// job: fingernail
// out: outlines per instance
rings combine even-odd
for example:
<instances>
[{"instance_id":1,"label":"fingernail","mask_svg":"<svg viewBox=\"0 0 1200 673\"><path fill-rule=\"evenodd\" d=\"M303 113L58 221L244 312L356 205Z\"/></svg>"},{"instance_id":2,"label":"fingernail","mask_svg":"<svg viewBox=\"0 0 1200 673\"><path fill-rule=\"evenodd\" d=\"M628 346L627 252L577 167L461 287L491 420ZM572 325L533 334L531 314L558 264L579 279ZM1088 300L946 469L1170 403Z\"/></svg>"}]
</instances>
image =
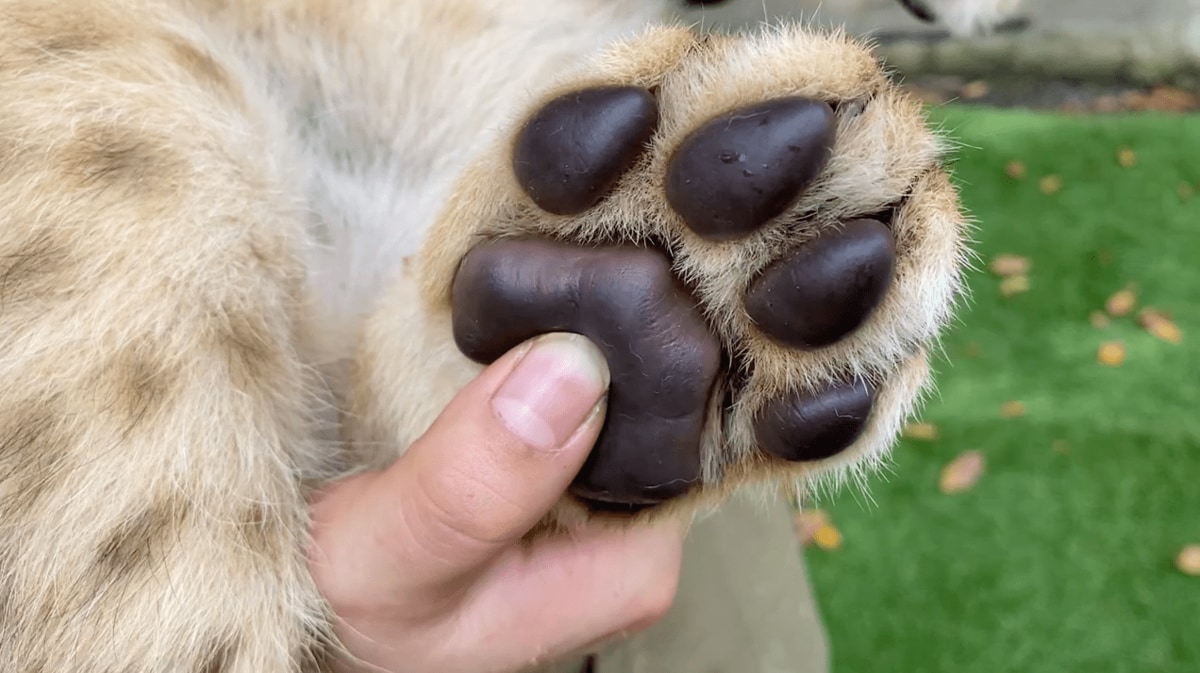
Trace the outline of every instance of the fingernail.
<instances>
[{"instance_id":1,"label":"fingernail","mask_svg":"<svg viewBox=\"0 0 1200 673\"><path fill-rule=\"evenodd\" d=\"M590 417L609 385L609 372L602 354L589 340L580 335L561 333L539 337L520 360L492 398L492 410L512 432L533 448L549 451L557 449Z\"/></svg>"}]
</instances>

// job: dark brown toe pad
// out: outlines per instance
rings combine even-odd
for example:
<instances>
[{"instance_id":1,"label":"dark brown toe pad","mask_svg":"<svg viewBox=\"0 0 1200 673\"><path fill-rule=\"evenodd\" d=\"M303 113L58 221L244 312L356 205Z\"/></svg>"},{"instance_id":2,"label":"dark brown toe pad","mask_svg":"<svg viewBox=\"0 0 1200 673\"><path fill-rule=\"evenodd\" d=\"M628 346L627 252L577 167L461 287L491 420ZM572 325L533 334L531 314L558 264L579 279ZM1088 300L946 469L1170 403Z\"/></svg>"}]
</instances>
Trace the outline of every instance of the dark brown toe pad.
<instances>
[{"instance_id":1,"label":"dark brown toe pad","mask_svg":"<svg viewBox=\"0 0 1200 673\"><path fill-rule=\"evenodd\" d=\"M822 171L830 157L837 125L833 108L827 103L802 97L789 97L772 100L738 109L711 120L688 135L673 155L667 170L665 189L667 200L691 230L701 237L713 241L733 240L746 236L781 214L797 200Z\"/></svg>"},{"instance_id":2,"label":"dark brown toe pad","mask_svg":"<svg viewBox=\"0 0 1200 673\"><path fill-rule=\"evenodd\" d=\"M815 393L784 396L771 401L759 414L755 421L756 438L761 449L778 458L793 462L804 462L822 460L838 454L856 441L865 428L874 403L875 392L861 380L832 386Z\"/></svg>"},{"instance_id":3,"label":"dark brown toe pad","mask_svg":"<svg viewBox=\"0 0 1200 673\"><path fill-rule=\"evenodd\" d=\"M630 86L611 86L579 90L559 97L546 104L531 117L517 135L513 148L513 169L519 185L541 210L559 215L581 214L607 195L644 149L658 123L657 101L647 89Z\"/></svg>"},{"instance_id":4,"label":"dark brown toe pad","mask_svg":"<svg viewBox=\"0 0 1200 673\"><path fill-rule=\"evenodd\" d=\"M759 329L770 338L788 347L799 349L814 349L834 344L858 329L881 302L890 286L893 277L896 248L891 229L877 220L861 219L852 221L805 244L770 266L750 287L745 298L746 311Z\"/></svg>"},{"instance_id":5,"label":"dark brown toe pad","mask_svg":"<svg viewBox=\"0 0 1200 673\"><path fill-rule=\"evenodd\" d=\"M655 504L683 494L699 481L701 466L700 443L713 386L721 365L721 347L697 312L693 298L676 281L666 257L654 250L629 246L583 248L542 239L502 239L475 247L463 260L453 286L453 333L460 351L475 361L488 364L527 339L549 332L573 332L585 335L601 349L609 364L611 380L606 421L594 450L571 488L571 493L598 509L625 508Z\"/></svg>"}]
</instances>

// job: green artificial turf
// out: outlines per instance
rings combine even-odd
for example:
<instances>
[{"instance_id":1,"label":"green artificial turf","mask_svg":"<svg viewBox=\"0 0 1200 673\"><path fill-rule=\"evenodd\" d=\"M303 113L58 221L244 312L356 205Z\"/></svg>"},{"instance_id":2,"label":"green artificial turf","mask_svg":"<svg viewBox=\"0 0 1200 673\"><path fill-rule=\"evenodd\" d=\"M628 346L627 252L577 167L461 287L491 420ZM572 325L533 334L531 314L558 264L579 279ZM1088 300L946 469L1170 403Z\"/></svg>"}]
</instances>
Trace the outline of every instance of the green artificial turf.
<instances>
[{"instance_id":1,"label":"green artificial turf","mask_svg":"<svg viewBox=\"0 0 1200 673\"><path fill-rule=\"evenodd\" d=\"M968 275L974 298L944 342L946 356L937 362L939 392L921 416L941 430L936 442L902 441L889 472L872 480L869 492L846 490L822 501L845 536L840 550L805 552L833 650L834 673L1200 673L1200 579L1176 571L1173 557L1185 543L1200 543L1200 116L1074 116L1002 110L946 108L934 112L965 145L953 167L967 206L980 221L976 236L983 265L1002 252L1031 259L1030 292L1003 299L996 278L984 269ZM1181 345L1166 344L1145 333L1131 316L1098 330L1088 316L1127 283L1136 283L1140 303L1168 309L1185 335ZM939 470L959 453L974 448L985 453L988 469L972 491L945 496L938 490ZM1129 353L1120 368L1096 364L1097 347L1107 340L1123 340ZM1008 400L1024 401L1029 412L1022 418L1002 419L998 408ZM1049 196L1039 189L1040 177L1061 175L1062 190ZM1136 166L1122 168L1116 157L1121 146L1136 151ZM1024 163L1026 176L1013 180L1004 169L1012 159Z\"/></svg>"}]
</instances>

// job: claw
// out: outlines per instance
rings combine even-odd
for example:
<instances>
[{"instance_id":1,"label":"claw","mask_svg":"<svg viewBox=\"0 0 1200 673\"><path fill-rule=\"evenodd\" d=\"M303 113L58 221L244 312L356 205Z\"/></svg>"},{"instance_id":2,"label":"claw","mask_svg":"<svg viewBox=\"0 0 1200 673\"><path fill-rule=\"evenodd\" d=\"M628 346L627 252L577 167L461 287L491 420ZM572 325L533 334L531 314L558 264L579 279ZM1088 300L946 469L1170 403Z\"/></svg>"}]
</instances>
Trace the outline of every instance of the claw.
<instances>
[{"instance_id":1,"label":"claw","mask_svg":"<svg viewBox=\"0 0 1200 673\"><path fill-rule=\"evenodd\" d=\"M906 8L909 12L919 19L926 22L932 23L938 20L936 16L922 0L899 0L900 4Z\"/></svg>"}]
</instances>

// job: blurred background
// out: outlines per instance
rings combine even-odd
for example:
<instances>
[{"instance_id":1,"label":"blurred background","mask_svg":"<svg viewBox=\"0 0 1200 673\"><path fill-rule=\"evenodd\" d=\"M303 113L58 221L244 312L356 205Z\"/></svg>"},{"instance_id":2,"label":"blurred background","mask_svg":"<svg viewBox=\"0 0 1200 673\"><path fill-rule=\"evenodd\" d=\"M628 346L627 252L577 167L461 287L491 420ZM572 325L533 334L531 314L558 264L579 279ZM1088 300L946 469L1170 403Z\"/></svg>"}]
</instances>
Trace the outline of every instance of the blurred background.
<instances>
[{"instance_id":1,"label":"blurred background","mask_svg":"<svg viewBox=\"0 0 1200 673\"><path fill-rule=\"evenodd\" d=\"M952 167L966 206L977 220L978 268L968 275L973 297L946 338L937 365L938 393L906 431L890 469L864 488L827 495L797 518L797 529L831 643L834 673L1062 673L1200 673L1200 172L1200 3L1193 0L1026 0L1023 13L988 37L958 38L913 19L892 0L731 0L723 6L690 11L689 19L735 30L756 25L767 17L788 16L869 36L908 88L928 103L931 117L961 143Z\"/></svg>"}]
</instances>

